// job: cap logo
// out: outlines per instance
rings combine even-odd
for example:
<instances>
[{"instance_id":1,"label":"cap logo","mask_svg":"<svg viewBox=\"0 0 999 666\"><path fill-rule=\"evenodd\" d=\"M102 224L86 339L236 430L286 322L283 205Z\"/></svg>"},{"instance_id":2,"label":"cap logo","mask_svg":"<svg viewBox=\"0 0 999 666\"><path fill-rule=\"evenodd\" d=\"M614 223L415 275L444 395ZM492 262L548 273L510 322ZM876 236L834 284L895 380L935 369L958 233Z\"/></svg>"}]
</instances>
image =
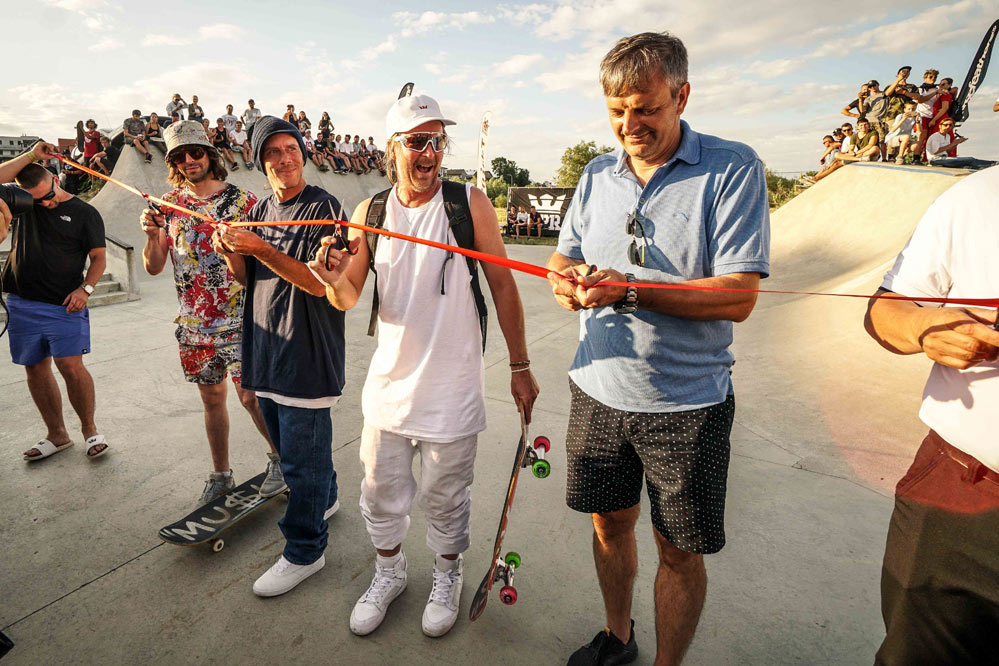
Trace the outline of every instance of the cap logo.
<instances>
[{"instance_id":1,"label":"cap logo","mask_svg":"<svg viewBox=\"0 0 999 666\"><path fill-rule=\"evenodd\" d=\"M426 105L420 105L419 108L424 110L428 108L428 106Z\"/></svg>"}]
</instances>

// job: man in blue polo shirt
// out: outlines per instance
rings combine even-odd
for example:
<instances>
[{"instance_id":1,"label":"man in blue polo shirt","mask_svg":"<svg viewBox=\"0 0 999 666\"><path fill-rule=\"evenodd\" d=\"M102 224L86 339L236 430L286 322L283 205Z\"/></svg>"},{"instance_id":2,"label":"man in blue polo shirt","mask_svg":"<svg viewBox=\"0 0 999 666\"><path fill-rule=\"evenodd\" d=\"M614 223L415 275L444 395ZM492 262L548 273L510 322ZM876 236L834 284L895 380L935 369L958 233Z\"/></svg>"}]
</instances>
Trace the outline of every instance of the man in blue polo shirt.
<instances>
[{"instance_id":1,"label":"man in blue polo shirt","mask_svg":"<svg viewBox=\"0 0 999 666\"><path fill-rule=\"evenodd\" d=\"M753 150L742 144L696 133L680 117L690 96L685 46L668 33L645 33L621 39L602 61L600 73L611 125L623 148L596 158L586 166L561 230L557 250L547 262L556 302L570 310L580 310L580 343L569 373L572 402L566 443L568 459L567 502L571 508L591 514L594 527L594 557L606 608L607 627L570 657L569 664L624 664L637 658L631 615L632 588L637 567L636 528L643 475L646 481L660 559L655 588L658 663L679 664L696 628L707 588L703 555L719 551L725 543L723 520L734 401L731 379L733 322L746 320L755 305L755 293L604 286L600 282L654 282L718 288L754 289L769 272L769 214L763 165Z\"/></svg>"}]
</instances>

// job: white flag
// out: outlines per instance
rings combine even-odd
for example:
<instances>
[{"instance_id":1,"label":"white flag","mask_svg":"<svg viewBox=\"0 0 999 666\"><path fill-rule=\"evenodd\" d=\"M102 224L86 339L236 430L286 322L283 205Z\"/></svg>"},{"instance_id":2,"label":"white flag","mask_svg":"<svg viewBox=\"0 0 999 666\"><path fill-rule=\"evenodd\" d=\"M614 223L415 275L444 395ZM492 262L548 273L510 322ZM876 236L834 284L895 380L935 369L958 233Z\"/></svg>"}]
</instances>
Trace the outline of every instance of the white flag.
<instances>
[{"instance_id":1,"label":"white flag","mask_svg":"<svg viewBox=\"0 0 999 666\"><path fill-rule=\"evenodd\" d=\"M483 116L479 135L478 158L478 165L476 182L476 186L480 189L486 191L486 181L485 177L486 165L486 144L488 139L489 127L491 112L487 111Z\"/></svg>"}]
</instances>

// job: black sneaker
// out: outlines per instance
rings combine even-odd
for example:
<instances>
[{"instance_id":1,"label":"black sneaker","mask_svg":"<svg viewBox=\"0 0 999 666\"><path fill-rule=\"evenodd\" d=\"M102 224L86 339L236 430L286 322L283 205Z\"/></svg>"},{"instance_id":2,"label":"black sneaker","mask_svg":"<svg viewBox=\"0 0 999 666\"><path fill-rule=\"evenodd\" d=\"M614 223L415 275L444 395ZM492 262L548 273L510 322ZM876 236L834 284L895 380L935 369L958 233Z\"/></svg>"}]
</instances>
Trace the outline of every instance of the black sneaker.
<instances>
[{"instance_id":1,"label":"black sneaker","mask_svg":"<svg viewBox=\"0 0 999 666\"><path fill-rule=\"evenodd\" d=\"M623 643L607 629L603 630L597 634L591 642L575 651L568 661L567 666L613 666L630 663L636 660L638 655L638 650L634 635L634 620L631 620L631 635L627 644Z\"/></svg>"}]
</instances>

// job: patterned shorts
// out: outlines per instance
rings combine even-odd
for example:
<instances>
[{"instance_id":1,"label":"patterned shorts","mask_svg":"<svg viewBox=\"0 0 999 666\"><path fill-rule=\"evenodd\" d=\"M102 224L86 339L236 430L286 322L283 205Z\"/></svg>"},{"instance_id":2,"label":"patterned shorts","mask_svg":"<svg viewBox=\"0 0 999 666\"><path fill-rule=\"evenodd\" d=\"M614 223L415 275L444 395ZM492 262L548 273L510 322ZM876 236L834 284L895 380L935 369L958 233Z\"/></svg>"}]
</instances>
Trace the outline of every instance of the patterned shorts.
<instances>
[{"instance_id":1,"label":"patterned shorts","mask_svg":"<svg viewBox=\"0 0 999 666\"><path fill-rule=\"evenodd\" d=\"M212 335L208 334L195 334L178 327L175 334L178 340L180 360L187 381L198 384L220 384L225 380L227 373L231 374L233 383L241 383L241 330Z\"/></svg>"},{"instance_id":2,"label":"patterned shorts","mask_svg":"<svg viewBox=\"0 0 999 666\"><path fill-rule=\"evenodd\" d=\"M571 509L588 513L607 513L632 507L639 503L644 475L651 508L652 524L658 532L676 547L691 553L709 554L720 551L725 544L724 512L730 451L730 435L735 409L734 397L730 396L722 403L690 411L666 413L645 413L621 411L602 404L585 393L570 379L571 405L566 444L568 462L567 503Z\"/></svg>"}]
</instances>

